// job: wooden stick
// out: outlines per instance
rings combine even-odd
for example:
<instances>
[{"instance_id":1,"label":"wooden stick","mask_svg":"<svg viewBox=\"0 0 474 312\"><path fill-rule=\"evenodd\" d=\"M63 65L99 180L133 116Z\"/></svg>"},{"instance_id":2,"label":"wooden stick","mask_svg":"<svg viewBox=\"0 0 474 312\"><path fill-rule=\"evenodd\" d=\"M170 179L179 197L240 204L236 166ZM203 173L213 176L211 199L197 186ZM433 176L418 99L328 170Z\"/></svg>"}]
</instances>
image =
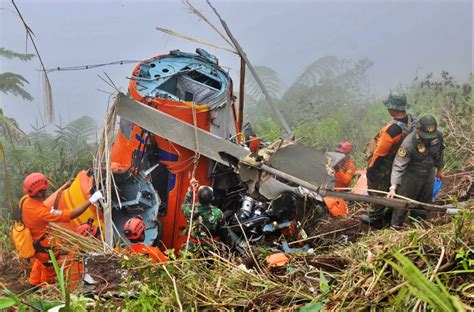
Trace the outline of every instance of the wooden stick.
<instances>
[{"instance_id":1,"label":"wooden stick","mask_svg":"<svg viewBox=\"0 0 474 312\"><path fill-rule=\"evenodd\" d=\"M328 232L320 234L311 237L305 238L307 239L302 239L294 241L288 243L288 245L290 245L306 241L310 240L324 236L331 235L329 234L334 234L340 232L350 229L360 226L360 224L358 223L349 227Z\"/></svg>"}]
</instances>

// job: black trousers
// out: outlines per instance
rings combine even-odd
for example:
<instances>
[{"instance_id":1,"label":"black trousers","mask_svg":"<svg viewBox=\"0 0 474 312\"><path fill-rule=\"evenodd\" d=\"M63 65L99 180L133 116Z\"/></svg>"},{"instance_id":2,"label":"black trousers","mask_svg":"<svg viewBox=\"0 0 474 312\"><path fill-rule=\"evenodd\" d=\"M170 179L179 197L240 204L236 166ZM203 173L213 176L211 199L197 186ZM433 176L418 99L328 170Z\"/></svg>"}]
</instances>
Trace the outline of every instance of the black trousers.
<instances>
[{"instance_id":1,"label":"black trousers","mask_svg":"<svg viewBox=\"0 0 474 312\"><path fill-rule=\"evenodd\" d=\"M434 184L435 171L434 169L425 171L411 171L408 169L402 177L401 184L396 194L425 203L431 203ZM408 221L408 210L394 209L392 214L391 225L394 226L401 226ZM425 219L427 215L427 212L423 211L410 211L410 217Z\"/></svg>"},{"instance_id":2,"label":"black trousers","mask_svg":"<svg viewBox=\"0 0 474 312\"><path fill-rule=\"evenodd\" d=\"M392 162L384 159L377 167L367 169L367 181L369 189L378 190L388 192L390 186L390 182L391 170ZM369 209L368 213L371 223L382 225L390 223L390 221L392 210L391 208L380 205L375 204L371 204L371 208ZM369 191L369 194L373 196L385 197L386 195Z\"/></svg>"}]
</instances>

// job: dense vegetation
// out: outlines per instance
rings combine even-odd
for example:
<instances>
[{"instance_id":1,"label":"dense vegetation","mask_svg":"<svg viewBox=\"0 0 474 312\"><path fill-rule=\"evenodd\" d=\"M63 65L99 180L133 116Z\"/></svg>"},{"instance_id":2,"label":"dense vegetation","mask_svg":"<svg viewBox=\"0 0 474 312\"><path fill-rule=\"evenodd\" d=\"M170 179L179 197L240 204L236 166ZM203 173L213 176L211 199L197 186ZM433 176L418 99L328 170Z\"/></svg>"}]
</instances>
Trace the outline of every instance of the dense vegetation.
<instances>
[{"instance_id":1,"label":"dense vegetation","mask_svg":"<svg viewBox=\"0 0 474 312\"><path fill-rule=\"evenodd\" d=\"M0 181L0 208L7 208L11 211L16 207L19 197L23 194L22 181L26 174L37 171L42 172L48 176L53 189L57 188L67 180L72 177L80 170L91 166L96 144L97 123L92 117L84 116L65 125L56 125L54 132L48 131L46 124L32 126L33 130L27 133L21 130L15 120L4 115L0 108L0 171L3 177ZM29 82L22 76L16 73L6 72L0 74L0 90L4 93L20 97L31 102L33 98L28 92L26 88ZM0 57L25 61L31 60L36 55L17 53L0 47Z\"/></svg>"},{"instance_id":2,"label":"dense vegetation","mask_svg":"<svg viewBox=\"0 0 474 312\"><path fill-rule=\"evenodd\" d=\"M365 59L354 62L330 57L324 57L310 64L289 88L282 92L281 83L278 73L269 68L260 66L256 69L262 77L280 109L292 128L297 139L317 149L324 150L333 150L339 140L350 140L356 149L354 153L359 167L364 167L362 153L368 140L376 135L379 129L391 118L382 103L383 99L370 97L366 71L374 64L369 60ZM432 114L437 118L441 130L445 134L447 149L447 171L457 169L463 166L474 150L472 143L473 126L472 119L466 117L474 114L474 100L472 96L473 76L466 82L457 82L444 70L438 78L431 73L422 79L417 77L406 87L394 86L394 90L405 92L412 107L409 112L419 117L424 114ZM266 102L251 76L247 79L246 114L258 135L270 141L282 133Z\"/></svg>"},{"instance_id":3,"label":"dense vegetation","mask_svg":"<svg viewBox=\"0 0 474 312\"><path fill-rule=\"evenodd\" d=\"M84 116L63 126L56 126L56 130L52 133L47 132L44 126L38 128L34 127L33 131L25 133L15 126L15 121L1 116L4 125L0 129L1 133L0 142L4 152L1 168L4 178L0 183L0 189L4 190L0 193L0 207L15 207L18 199L22 194L22 180L24 176L32 172L42 172L49 177L53 190L57 188L70 178L74 177L77 172L92 165L93 156L95 153L96 143L97 122L90 117Z\"/></svg>"}]
</instances>

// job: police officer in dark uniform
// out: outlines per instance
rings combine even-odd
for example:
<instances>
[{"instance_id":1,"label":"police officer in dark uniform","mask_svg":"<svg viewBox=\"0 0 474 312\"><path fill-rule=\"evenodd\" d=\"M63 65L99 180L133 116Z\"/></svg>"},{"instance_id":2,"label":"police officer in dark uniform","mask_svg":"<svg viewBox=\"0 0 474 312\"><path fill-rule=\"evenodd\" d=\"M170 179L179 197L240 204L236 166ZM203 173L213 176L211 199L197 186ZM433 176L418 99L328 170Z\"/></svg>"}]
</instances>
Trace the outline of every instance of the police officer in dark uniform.
<instances>
[{"instance_id":1,"label":"police officer in dark uniform","mask_svg":"<svg viewBox=\"0 0 474 312\"><path fill-rule=\"evenodd\" d=\"M437 130L437 123L435 118L431 116L423 116L417 123L416 130L406 137L399 148L393 163L391 178L391 184L387 198L393 198L396 193L403 196L425 203L431 203L432 197L435 174L441 180L444 176L443 172L444 160L444 146L442 133ZM407 218L407 210L398 209L394 209L391 221L391 226L400 227L405 223ZM412 213L412 217L426 217L426 214L420 213L416 214Z\"/></svg>"},{"instance_id":2,"label":"police officer in dark uniform","mask_svg":"<svg viewBox=\"0 0 474 312\"><path fill-rule=\"evenodd\" d=\"M386 191L390 185L390 177L394 158L398 148L405 137L412 132L415 126L415 118L405 112L410 106L404 94L397 92L391 92L387 99L384 103L389 113L393 118L382 128L372 142L373 147L366 151L368 161L367 174L368 188L375 190ZM361 215L361 221L370 225L376 228L381 228L390 223L391 213L391 209L380 205L372 205L368 214ZM375 193L372 195L381 195Z\"/></svg>"}]
</instances>

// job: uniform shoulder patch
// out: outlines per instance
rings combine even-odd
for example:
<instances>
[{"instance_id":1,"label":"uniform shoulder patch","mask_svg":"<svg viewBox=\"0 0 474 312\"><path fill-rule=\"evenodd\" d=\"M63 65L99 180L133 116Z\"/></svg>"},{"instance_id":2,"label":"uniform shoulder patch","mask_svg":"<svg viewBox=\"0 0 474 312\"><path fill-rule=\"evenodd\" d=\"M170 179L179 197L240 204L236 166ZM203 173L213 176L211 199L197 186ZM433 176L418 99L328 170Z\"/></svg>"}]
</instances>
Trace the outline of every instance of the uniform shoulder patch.
<instances>
[{"instance_id":1,"label":"uniform shoulder patch","mask_svg":"<svg viewBox=\"0 0 474 312\"><path fill-rule=\"evenodd\" d=\"M440 141L437 137L436 139L431 140L431 146L433 146L440 143Z\"/></svg>"},{"instance_id":2,"label":"uniform shoulder patch","mask_svg":"<svg viewBox=\"0 0 474 312\"><path fill-rule=\"evenodd\" d=\"M60 216L62 215L62 211L60 210L51 210L50 212L56 216Z\"/></svg>"},{"instance_id":3,"label":"uniform shoulder patch","mask_svg":"<svg viewBox=\"0 0 474 312\"><path fill-rule=\"evenodd\" d=\"M397 150L397 155L402 158L406 157L407 153L407 149L404 147L399 147L398 152Z\"/></svg>"}]
</instances>

